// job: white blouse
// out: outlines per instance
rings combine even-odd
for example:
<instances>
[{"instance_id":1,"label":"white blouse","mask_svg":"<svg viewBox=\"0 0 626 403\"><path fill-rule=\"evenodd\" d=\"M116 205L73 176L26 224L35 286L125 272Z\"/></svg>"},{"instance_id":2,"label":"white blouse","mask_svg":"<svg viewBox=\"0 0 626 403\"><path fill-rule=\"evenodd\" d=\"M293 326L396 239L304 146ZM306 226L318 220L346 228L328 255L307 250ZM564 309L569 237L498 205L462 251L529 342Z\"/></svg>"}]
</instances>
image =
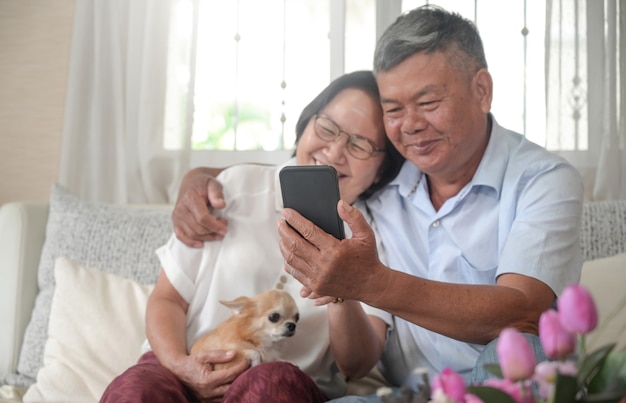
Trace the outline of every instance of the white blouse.
<instances>
[{"instance_id":1,"label":"white blouse","mask_svg":"<svg viewBox=\"0 0 626 403\"><path fill-rule=\"evenodd\" d=\"M223 185L224 196L227 206L224 210L214 212L228 219L228 231L223 240L204 243L204 248L189 248L172 235L167 244L156 251L168 279L189 305L187 316L187 342L190 347L200 336L214 328L232 314L228 308L220 304L218 300L231 300L241 296L253 296L271 288L283 289L291 293L299 306L300 318L295 335L282 342L281 359L292 362L312 377L330 399L345 394L345 382L334 363L329 343L327 307L314 305L314 301L298 296L302 285L284 271L284 260L278 248L279 238L276 226L283 208L278 173L282 166L238 165L224 170L218 178ZM365 311L391 323L390 314L362 304ZM295 158L283 165L295 165ZM346 225L346 237L352 235Z\"/></svg>"}]
</instances>

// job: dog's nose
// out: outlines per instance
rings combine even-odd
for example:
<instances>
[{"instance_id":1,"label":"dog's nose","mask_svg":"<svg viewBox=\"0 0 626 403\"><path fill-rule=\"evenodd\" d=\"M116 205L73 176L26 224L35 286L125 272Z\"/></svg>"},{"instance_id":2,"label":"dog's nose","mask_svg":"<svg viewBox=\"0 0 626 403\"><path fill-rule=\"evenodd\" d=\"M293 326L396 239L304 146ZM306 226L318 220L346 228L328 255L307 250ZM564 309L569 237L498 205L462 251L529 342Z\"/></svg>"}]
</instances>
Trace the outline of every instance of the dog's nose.
<instances>
[{"instance_id":1,"label":"dog's nose","mask_svg":"<svg viewBox=\"0 0 626 403\"><path fill-rule=\"evenodd\" d=\"M287 329L291 332L294 332L296 328L296 324L292 322L288 322L286 325Z\"/></svg>"}]
</instances>

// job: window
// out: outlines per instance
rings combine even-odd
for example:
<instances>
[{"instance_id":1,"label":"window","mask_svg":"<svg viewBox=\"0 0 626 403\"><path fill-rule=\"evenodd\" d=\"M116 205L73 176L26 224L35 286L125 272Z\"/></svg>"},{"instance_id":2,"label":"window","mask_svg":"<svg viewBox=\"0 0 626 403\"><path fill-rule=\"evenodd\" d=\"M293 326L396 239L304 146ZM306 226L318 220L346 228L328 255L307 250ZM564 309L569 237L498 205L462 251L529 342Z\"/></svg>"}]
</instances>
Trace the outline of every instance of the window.
<instances>
[{"instance_id":1,"label":"window","mask_svg":"<svg viewBox=\"0 0 626 403\"><path fill-rule=\"evenodd\" d=\"M384 28L400 12L425 4L425 0L242 0L232 1L178 0L172 17L165 143L166 148L175 149L184 146L185 133L190 133L192 150L210 150L254 152L284 150L277 161L289 154L295 139L294 127L302 108L333 77L343 72L371 68L377 30L385 15L389 21L382 22ZM586 148L586 140L574 145L548 143L546 137L545 44L546 0L506 2L499 0L441 0L433 2L475 21L483 39L489 68L494 80L494 95L492 110L501 125L525 134L530 140L554 149L572 146ZM230 154L224 165L236 162ZM250 161L250 153L241 158ZM564 41L560 46L574 46Z\"/></svg>"},{"instance_id":2,"label":"window","mask_svg":"<svg viewBox=\"0 0 626 403\"><path fill-rule=\"evenodd\" d=\"M331 42L329 38L332 13L341 15L343 10L339 8L331 9L333 2L314 0L279 0L263 1L253 0L223 1L203 1L183 0L176 3L171 23L170 47L166 117L165 149L174 149L184 146L185 133L191 133L191 145L194 150L248 151L253 150L291 150L295 140L295 124L302 109L328 82L331 76ZM350 49L341 60L349 70L370 69L376 32L370 28L375 22L374 1L353 0L347 4L345 48ZM362 41L371 45L364 47Z\"/></svg>"}]
</instances>

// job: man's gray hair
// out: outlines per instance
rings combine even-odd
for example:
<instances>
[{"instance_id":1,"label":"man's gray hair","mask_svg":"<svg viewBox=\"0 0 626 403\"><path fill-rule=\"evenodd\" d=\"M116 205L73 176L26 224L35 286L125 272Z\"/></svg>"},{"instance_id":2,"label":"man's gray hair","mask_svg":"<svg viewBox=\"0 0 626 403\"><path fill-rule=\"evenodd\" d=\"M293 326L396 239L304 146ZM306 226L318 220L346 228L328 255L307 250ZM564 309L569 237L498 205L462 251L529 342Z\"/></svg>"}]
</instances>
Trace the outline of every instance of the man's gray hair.
<instances>
[{"instance_id":1,"label":"man's gray hair","mask_svg":"<svg viewBox=\"0 0 626 403\"><path fill-rule=\"evenodd\" d=\"M481 38L475 24L457 13L449 12L440 7L432 5L425 5L401 15L387 28L377 42L374 58L374 73L389 70L416 53L432 53L438 51L446 52L449 63L461 70L473 73L481 68L488 68Z\"/></svg>"}]
</instances>

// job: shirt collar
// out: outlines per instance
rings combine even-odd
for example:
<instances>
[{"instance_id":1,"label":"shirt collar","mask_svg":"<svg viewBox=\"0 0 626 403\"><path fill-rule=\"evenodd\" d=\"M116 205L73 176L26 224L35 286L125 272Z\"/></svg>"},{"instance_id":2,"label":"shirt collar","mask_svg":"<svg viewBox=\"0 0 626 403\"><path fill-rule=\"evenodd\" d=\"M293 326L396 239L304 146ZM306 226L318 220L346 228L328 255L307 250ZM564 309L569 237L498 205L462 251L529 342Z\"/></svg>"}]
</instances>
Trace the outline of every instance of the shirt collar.
<instances>
[{"instance_id":1,"label":"shirt collar","mask_svg":"<svg viewBox=\"0 0 626 403\"><path fill-rule=\"evenodd\" d=\"M282 193L280 184L279 175L281 169L286 166L293 166L297 165L296 159L297 158L293 157L286 162L278 166L275 172L274 183L274 188L276 189L275 194L275 208L277 212L282 211L283 207Z\"/></svg>"},{"instance_id":2,"label":"shirt collar","mask_svg":"<svg viewBox=\"0 0 626 403\"><path fill-rule=\"evenodd\" d=\"M399 192L401 196L406 197L413 191L415 187L420 181L423 175L423 174L410 160L406 160L403 164L399 172L395 178L390 182L388 186L397 186Z\"/></svg>"},{"instance_id":3,"label":"shirt collar","mask_svg":"<svg viewBox=\"0 0 626 403\"><path fill-rule=\"evenodd\" d=\"M490 114L492 124L492 128L488 144L482 159L472 180L472 186L478 186L480 185L490 187L495 190L498 195L501 193L503 181L510 153L506 139L506 130L496 122L495 118Z\"/></svg>"}]
</instances>

